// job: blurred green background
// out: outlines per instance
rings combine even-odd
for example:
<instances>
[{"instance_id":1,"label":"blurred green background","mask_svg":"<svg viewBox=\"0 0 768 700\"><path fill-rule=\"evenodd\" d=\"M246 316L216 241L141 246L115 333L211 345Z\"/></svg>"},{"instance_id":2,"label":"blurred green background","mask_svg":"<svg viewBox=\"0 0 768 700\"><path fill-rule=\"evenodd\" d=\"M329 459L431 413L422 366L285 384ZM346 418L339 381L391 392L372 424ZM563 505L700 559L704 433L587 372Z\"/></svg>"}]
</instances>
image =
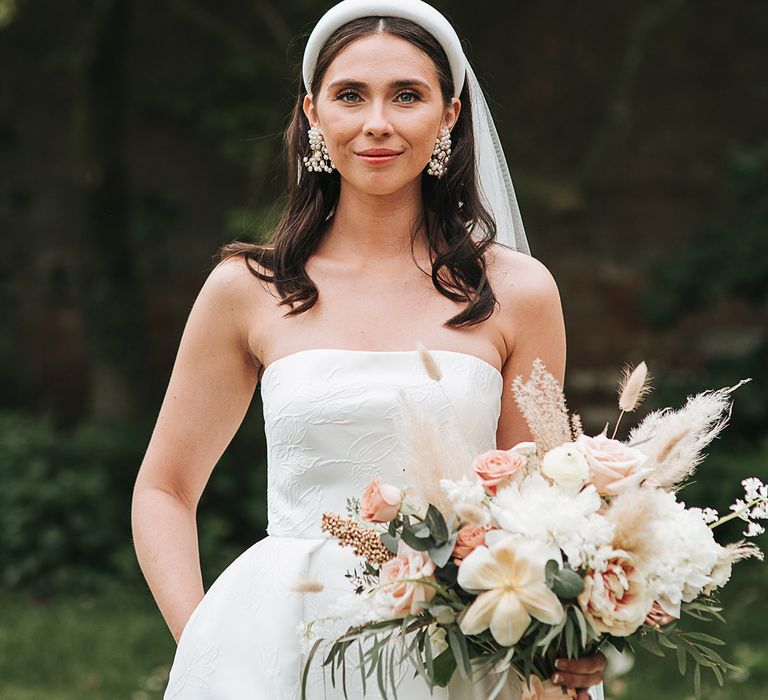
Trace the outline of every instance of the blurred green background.
<instances>
[{"instance_id":1,"label":"blurred green background","mask_svg":"<svg viewBox=\"0 0 768 700\"><path fill-rule=\"evenodd\" d=\"M236 239L260 240L282 206L285 167L280 136L297 91L301 50L312 25L331 4L314 0L145 3L126 0L0 0L0 226L4 251L0 264L0 699L160 698L175 646L136 563L130 532L131 490L161 402L187 314L221 244ZM518 193L532 253L549 267L559 283L568 333L567 396L591 433L616 420L616 381L624 364L645 360L656 379L639 416L623 418L619 437L652 407L681 405L689 394L753 378L736 392L730 425L713 444L695 482L683 492L686 502L725 509L740 493L743 476L768 477L768 53L768 3L757 1L518 2L442 0L433 4L451 18L488 93ZM197 514L206 587L242 551L265 534L265 449L259 392L244 422L211 478ZM766 569L752 562L739 565L723 597L729 622L706 630L729 641L725 656L740 666L722 690L705 674L704 698L768 698L768 647L764 631L768 602ZM691 698L692 678L680 679L675 662L638 653L631 672L607 682L608 697L617 700ZM736 526L722 532L724 542L740 536Z\"/></svg>"}]
</instances>

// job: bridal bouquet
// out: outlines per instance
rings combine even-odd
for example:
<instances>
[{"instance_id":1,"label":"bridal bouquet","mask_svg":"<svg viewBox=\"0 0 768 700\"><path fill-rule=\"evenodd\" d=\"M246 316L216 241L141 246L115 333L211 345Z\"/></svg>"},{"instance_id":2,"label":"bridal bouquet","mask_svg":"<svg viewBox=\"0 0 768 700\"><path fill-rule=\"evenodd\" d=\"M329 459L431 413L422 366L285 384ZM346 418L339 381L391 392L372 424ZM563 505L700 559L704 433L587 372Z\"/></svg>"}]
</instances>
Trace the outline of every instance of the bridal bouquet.
<instances>
[{"instance_id":1,"label":"bridal bouquet","mask_svg":"<svg viewBox=\"0 0 768 700\"><path fill-rule=\"evenodd\" d=\"M763 559L762 551L744 540L723 545L714 540L713 529L737 517L745 522L744 537L753 537L765 531L756 521L768 517L768 488L755 477L743 480L744 494L723 517L711 508L686 507L676 494L703 459L702 450L725 426L730 415L730 394L748 378L729 388L697 394L678 410L668 408L650 413L622 440L615 438L621 416L634 410L650 389L645 362L625 373L619 384L619 416L613 434L585 435L578 414L569 415L560 384L537 359L528 382L516 377L512 392L535 440L472 456L460 427L448 433L401 391L400 433L407 455L406 490L374 479L359 499L348 499L347 515L324 513L321 528L363 558L362 570L347 573L357 588L336 610L303 628L308 650L301 693L305 698L308 669L322 642L329 646L322 667L345 674L349 650L363 685L376 682L383 697L396 697L396 670L406 666L422 676L430 688L447 685L454 673L474 680L490 674L489 698L495 698L513 674L529 697L535 697L553 671L555 658L587 656L605 642L621 650L634 641L663 657L665 649L675 653L681 674L693 663L695 694L699 697L701 667L709 668L722 685L724 671L734 668L712 648L723 643L707 634L686 631L677 623L684 614L703 620L722 619L714 592L728 582L734 562L753 556ZM442 376L431 354L420 345L420 354L429 377L439 383ZM331 640L322 638L323 623L342 620L347 632Z\"/></svg>"}]
</instances>

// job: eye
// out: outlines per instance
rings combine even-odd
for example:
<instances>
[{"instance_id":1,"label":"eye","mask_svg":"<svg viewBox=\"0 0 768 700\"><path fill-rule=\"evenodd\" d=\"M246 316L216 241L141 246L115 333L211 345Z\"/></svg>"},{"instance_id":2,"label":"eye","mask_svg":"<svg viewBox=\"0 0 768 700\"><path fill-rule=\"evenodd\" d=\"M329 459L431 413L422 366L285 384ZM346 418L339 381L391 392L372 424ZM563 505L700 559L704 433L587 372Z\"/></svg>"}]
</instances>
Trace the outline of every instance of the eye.
<instances>
[{"instance_id":1,"label":"eye","mask_svg":"<svg viewBox=\"0 0 768 700\"><path fill-rule=\"evenodd\" d=\"M417 101L421 99L418 93L412 90L406 90L400 93L399 93L398 97L407 96L413 97L415 99L406 101L406 103L411 103Z\"/></svg>"},{"instance_id":2,"label":"eye","mask_svg":"<svg viewBox=\"0 0 768 700\"><path fill-rule=\"evenodd\" d=\"M344 100L343 98L348 95L357 95L356 91L350 90L346 90L337 95L336 100L346 101L352 103L348 100Z\"/></svg>"}]
</instances>

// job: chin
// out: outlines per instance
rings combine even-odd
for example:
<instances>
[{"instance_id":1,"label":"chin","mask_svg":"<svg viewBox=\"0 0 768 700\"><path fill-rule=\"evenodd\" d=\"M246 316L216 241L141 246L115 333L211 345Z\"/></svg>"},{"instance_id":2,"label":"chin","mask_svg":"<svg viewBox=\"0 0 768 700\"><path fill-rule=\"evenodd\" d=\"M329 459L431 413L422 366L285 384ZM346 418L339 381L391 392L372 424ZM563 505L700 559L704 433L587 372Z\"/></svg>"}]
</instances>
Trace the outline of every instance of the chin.
<instances>
[{"instance_id":1,"label":"chin","mask_svg":"<svg viewBox=\"0 0 768 700\"><path fill-rule=\"evenodd\" d=\"M390 174L385 176L369 177L363 177L352 180L347 179L347 184L366 194L382 196L396 193L400 191L410 184L416 177L409 179L406 177L394 177Z\"/></svg>"}]
</instances>

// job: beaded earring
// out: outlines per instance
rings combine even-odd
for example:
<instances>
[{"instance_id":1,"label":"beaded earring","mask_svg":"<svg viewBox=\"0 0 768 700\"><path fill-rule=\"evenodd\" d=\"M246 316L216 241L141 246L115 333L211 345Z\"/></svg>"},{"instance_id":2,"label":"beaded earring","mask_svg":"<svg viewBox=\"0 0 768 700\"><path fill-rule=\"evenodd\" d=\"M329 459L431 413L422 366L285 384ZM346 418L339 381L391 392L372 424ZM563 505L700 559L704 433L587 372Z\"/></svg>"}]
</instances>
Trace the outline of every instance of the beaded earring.
<instances>
[{"instance_id":1,"label":"beaded earring","mask_svg":"<svg viewBox=\"0 0 768 700\"><path fill-rule=\"evenodd\" d=\"M450 131L447 127L443 127L440 138L437 139L433 153L428 165L428 174L441 178L445 174L451 151L451 146Z\"/></svg>"},{"instance_id":2,"label":"beaded earring","mask_svg":"<svg viewBox=\"0 0 768 700\"><path fill-rule=\"evenodd\" d=\"M303 162L308 171L324 171L329 173L336 169L335 164L331 161L323 135L319 127L310 127L308 131L309 142L312 153L311 157L303 156Z\"/></svg>"}]
</instances>

